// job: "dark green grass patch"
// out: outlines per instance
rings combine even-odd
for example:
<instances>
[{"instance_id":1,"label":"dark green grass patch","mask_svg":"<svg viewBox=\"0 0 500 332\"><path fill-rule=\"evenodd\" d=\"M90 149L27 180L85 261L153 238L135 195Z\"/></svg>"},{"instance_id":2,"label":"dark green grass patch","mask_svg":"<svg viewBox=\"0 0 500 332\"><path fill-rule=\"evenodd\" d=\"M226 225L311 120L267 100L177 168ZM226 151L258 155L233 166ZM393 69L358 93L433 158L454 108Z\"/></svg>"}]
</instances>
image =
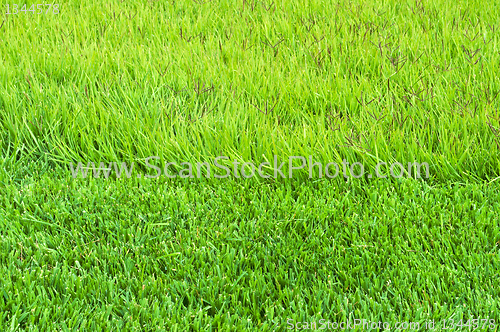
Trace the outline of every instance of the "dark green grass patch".
<instances>
[{"instance_id":1,"label":"dark green grass patch","mask_svg":"<svg viewBox=\"0 0 500 332\"><path fill-rule=\"evenodd\" d=\"M499 225L499 187L471 184L429 185L409 179L395 183L377 180L366 186L323 181L306 184L296 181L278 184L249 182L165 182L135 179L116 181L97 179L73 179L48 169L42 174L23 177L29 168L18 173L18 180L7 180L0 190L0 227L1 233L0 270L2 331L12 327L45 330L65 329L206 330L260 330L285 329L287 320L308 321L323 319L340 322L355 318L393 322L480 318L500 319L497 298L500 294Z\"/></svg>"}]
</instances>

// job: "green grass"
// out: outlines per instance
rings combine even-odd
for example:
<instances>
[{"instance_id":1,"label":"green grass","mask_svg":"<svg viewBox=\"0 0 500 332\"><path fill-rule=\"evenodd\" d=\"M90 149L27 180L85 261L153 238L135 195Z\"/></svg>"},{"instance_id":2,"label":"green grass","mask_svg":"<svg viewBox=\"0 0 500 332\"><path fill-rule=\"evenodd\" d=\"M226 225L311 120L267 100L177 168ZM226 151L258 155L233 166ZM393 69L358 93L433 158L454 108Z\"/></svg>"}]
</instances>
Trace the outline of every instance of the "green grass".
<instances>
[{"instance_id":1,"label":"green grass","mask_svg":"<svg viewBox=\"0 0 500 332\"><path fill-rule=\"evenodd\" d=\"M155 2L70 2L62 4L58 15L19 14L6 16L1 32L4 42L0 48L0 95L2 146L32 152L52 162L141 160L152 155L187 161L205 161L221 154L239 160L259 163L276 155L286 158L291 155L313 155L324 162L348 160L364 162L367 168L379 161L428 162L432 167L432 176L439 180L492 179L500 175L499 153L500 131L498 67L500 63L498 25L500 9L496 1L469 1L459 4L441 1L423 4L373 1L352 3L327 1L276 2L268 12L262 2L217 0L202 5L193 1Z\"/></svg>"},{"instance_id":2,"label":"green grass","mask_svg":"<svg viewBox=\"0 0 500 332\"><path fill-rule=\"evenodd\" d=\"M69 1L59 4L59 14L20 13L0 17L0 270L0 330L162 330L177 331L232 330L287 330L287 320L304 321L362 319L387 322L490 318L499 323L500 165L500 67L500 4L495 1L275 1ZM343 179L308 179L307 168L292 179L122 179L71 178L70 162L135 162L144 166L145 157L160 156L163 162L211 162L216 156L257 164L276 156L285 162L289 156L312 156L316 162L362 162L366 170L381 162L426 162L431 166L429 179Z\"/></svg>"},{"instance_id":3,"label":"green grass","mask_svg":"<svg viewBox=\"0 0 500 332\"><path fill-rule=\"evenodd\" d=\"M368 186L348 185L337 187L327 180L314 183L260 184L252 182L207 183L187 181L165 182L142 179L116 181L73 179L49 169L36 173L39 165L29 165L15 175L25 179L10 183L0 189L1 268L0 279L3 295L0 299L3 314L2 331L10 326L33 327L43 330L69 329L112 330L269 330L278 323L284 331L287 319L302 321L325 319L340 322L353 317L376 321L418 321L481 318L499 319L500 272L499 251L499 189L488 186L451 184L431 186L409 179L396 186L380 179ZM22 175L33 171L29 178Z\"/></svg>"}]
</instances>

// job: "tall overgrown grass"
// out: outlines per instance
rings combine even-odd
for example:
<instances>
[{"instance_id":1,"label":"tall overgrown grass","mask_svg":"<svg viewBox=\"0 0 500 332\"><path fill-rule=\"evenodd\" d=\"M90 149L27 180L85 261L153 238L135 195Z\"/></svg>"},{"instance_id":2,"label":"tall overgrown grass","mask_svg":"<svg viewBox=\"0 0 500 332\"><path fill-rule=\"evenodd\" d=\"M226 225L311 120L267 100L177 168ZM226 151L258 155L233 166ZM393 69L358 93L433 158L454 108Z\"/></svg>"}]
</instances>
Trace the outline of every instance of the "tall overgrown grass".
<instances>
[{"instance_id":1,"label":"tall overgrown grass","mask_svg":"<svg viewBox=\"0 0 500 332\"><path fill-rule=\"evenodd\" d=\"M423 2L377 1L364 2L332 1L239 1L216 0L205 2L190 1L140 2L69 1L60 5L60 14L39 15L28 13L4 16L0 36L5 42L0 45L0 118L1 146L4 152L18 156L28 155L61 165L81 161L142 161L149 156L188 162L206 161L222 155L234 160L261 162L277 156L284 159L292 155L312 156L319 161L357 161L373 167L377 162L429 162L434 180L493 179L500 174L499 151L500 147L499 80L500 54L498 28L500 8L496 1Z\"/></svg>"}]
</instances>

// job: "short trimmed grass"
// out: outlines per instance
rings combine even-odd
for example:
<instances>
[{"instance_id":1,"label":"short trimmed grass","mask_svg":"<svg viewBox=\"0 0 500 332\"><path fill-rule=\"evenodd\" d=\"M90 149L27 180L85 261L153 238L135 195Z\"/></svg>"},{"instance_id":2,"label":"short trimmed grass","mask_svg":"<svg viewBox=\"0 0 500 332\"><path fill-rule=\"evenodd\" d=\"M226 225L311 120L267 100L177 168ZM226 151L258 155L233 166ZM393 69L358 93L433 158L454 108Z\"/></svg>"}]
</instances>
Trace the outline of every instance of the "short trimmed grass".
<instances>
[{"instance_id":1,"label":"short trimmed grass","mask_svg":"<svg viewBox=\"0 0 500 332\"><path fill-rule=\"evenodd\" d=\"M325 180L313 183L287 182L282 183L177 181L173 182L139 179L117 181L72 179L65 174L51 171L23 176L32 169L28 166L15 175L20 178L0 187L1 273L2 330L17 326L45 331L59 329L122 330L269 330L277 324L284 331L287 319L302 321L325 319L340 322L348 317L379 321L415 321L483 318L500 319L498 300L500 293L499 228L500 192L498 187L474 184L429 185L409 179L396 183L378 180L363 186L352 183L336 184Z\"/></svg>"}]
</instances>

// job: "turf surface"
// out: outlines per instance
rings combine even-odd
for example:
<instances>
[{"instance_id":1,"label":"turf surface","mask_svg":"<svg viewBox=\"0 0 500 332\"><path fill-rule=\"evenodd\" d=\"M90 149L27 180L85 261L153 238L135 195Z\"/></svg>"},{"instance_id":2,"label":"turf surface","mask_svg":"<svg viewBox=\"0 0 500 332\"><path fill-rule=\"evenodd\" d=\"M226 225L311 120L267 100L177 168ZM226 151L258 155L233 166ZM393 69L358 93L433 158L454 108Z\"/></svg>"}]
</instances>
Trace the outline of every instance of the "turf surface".
<instances>
[{"instance_id":1,"label":"turf surface","mask_svg":"<svg viewBox=\"0 0 500 332\"><path fill-rule=\"evenodd\" d=\"M34 174L0 189L0 215L2 239L1 268L3 331L10 326L36 326L41 330L71 329L184 330L268 330L278 324L284 329L287 318L303 322L322 319L339 322L352 318L391 322L414 321L423 323L428 320L486 318L498 320L500 285L498 244L500 237L498 225L500 193L497 187L453 184L431 186L409 179L396 186L380 180L362 188L352 183L337 187L327 180L306 185L302 183L210 183L186 181L164 182L142 179L122 181L72 179L49 170L42 174Z\"/></svg>"}]
</instances>

